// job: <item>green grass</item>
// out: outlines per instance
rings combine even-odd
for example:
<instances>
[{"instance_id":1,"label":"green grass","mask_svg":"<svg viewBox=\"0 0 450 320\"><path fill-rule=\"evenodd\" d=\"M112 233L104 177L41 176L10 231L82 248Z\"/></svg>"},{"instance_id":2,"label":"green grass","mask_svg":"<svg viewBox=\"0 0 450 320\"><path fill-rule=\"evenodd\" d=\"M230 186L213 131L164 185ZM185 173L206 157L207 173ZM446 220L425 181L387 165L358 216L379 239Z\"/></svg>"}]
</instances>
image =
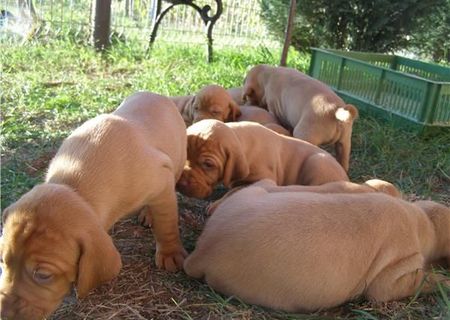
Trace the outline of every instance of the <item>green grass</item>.
<instances>
[{"instance_id":1,"label":"green grass","mask_svg":"<svg viewBox=\"0 0 450 320\"><path fill-rule=\"evenodd\" d=\"M13 46L2 46L0 61L2 67L1 88L1 200L1 207L5 208L34 185L42 181L48 162L63 138L82 122L98 114L113 111L125 97L135 91L148 90L165 95L180 95L193 93L206 84L215 83L228 87L241 85L245 73L252 65L260 63L278 64L279 52L262 47L240 50L231 48L215 50L215 63L207 64L203 47L180 46L157 43L150 56L146 55L144 47L134 42L117 42L113 48L104 54L99 54L79 42L59 39ZM376 177L390 181L397 185L409 199L430 198L450 205L450 134L431 137L421 137L386 122L362 115L355 124L354 129L350 175L357 182ZM399 303L377 304L353 302L331 311L307 315L287 314L247 305L235 299L229 299L213 292L205 285L181 275L169 275L165 280L181 285L183 290L198 298L198 305L185 307L175 296L168 300L167 304L177 308L178 319L198 319L194 310L200 309L200 315L226 319L324 319L329 318L352 319L442 319L449 316L449 292L444 287L434 295L407 299ZM290 52L289 66L306 71L309 64L309 56ZM185 232L187 247L191 250L199 230ZM196 203L192 211L203 211ZM180 205L182 210L188 210L183 201Z\"/></svg>"}]
</instances>

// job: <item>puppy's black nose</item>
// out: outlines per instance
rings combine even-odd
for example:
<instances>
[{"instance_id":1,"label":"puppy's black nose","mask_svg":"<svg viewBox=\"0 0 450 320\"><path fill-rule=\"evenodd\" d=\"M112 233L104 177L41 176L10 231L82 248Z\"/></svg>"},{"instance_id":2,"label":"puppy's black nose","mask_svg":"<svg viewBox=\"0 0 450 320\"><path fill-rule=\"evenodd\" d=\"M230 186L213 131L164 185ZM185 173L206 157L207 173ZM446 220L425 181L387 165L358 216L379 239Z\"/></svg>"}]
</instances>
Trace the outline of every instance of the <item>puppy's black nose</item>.
<instances>
[{"instance_id":1,"label":"puppy's black nose","mask_svg":"<svg viewBox=\"0 0 450 320\"><path fill-rule=\"evenodd\" d=\"M189 184L188 180L184 179L180 179L177 183L176 185L176 189L179 189L184 190L188 188Z\"/></svg>"}]
</instances>

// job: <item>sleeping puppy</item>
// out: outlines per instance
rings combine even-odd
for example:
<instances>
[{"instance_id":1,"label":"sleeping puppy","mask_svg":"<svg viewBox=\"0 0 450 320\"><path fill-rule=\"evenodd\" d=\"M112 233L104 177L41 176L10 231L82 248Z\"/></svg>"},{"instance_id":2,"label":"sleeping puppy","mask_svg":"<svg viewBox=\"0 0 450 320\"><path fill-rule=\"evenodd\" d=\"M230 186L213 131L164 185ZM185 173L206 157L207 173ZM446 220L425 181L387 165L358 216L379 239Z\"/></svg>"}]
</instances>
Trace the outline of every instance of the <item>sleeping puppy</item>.
<instances>
[{"instance_id":1,"label":"sleeping puppy","mask_svg":"<svg viewBox=\"0 0 450 320\"><path fill-rule=\"evenodd\" d=\"M173 271L181 267L186 253L179 239L177 203L174 184L180 176L186 159L186 136L184 123L175 106L168 98L154 94L141 92L126 99L114 113L101 115L88 121L74 131L63 143L49 166L45 182L36 186L3 212L3 239L0 250L2 274L0 284L0 307L1 319L41 319L47 316L58 306L74 283L80 298L86 296L90 290L118 275L121 265L120 256L107 232L117 220L146 206L150 208L156 245L156 263L158 267Z\"/></svg>"},{"instance_id":2,"label":"sleeping puppy","mask_svg":"<svg viewBox=\"0 0 450 320\"><path fill-rule=\"evenodd\" d=\"M440 204L429 201L408 202L382 193L336 194L322 194L307 192L268 192L266 180L237 191L220 203L208 221L196 244L196 248L185 261L184 268L189 276L204 279L211 288L226 295L238 297L245 302L290 312L309 312L336 306L361 296L369 300L384 301L399 299L412 295L420 288L424 293L435 289L438 282L450 285L450 278L430 272L430 265L443 259L450 263L450 209ZM277 188L269 183L269 189Z\"/></svg>"},{"instance_id":3,"label":"sleeping puppy","mask_svg":"<svg viewBox=\"0 0 450 320\"><path fill-rule=\"evenodd\" d=\"M241 93L241 88L232 88L227 91L220 86L216 85L210 85L203 87L195 96L181 96L171 97L171 99L176 105L185 122L186 126L190 126L192 123L197 122L203 119L216 119L224 122L231 121L236 121L236 118L240 116L240 109L238 104L231 96L228 91L232 92L234 96L236 96L236 92ZM237 100L242 101L242 95Z\"/></svg>"},{"instance_id":4,"label":"sleeping puppy","mask_svg":"<svg viewBox=\"0 0 450 320\"><path fill-rule=\"evenodd\" d=\"M243 96L250 104L259 106L274 114L285 128L292 128L294 137L307 141L315 145L334 144L337 161L348 171L351 146L352 123L358 116L358 110L352 105L347 104L339 97L325 84L294 69L283 67L274 67L267 65L257 65L249 71L244 82Z\"/></svg>"},{"instance_id":5,"label":"sleeping puppy","mask_svg":"<svg viewBox=\"0 0 450 320\"><path fill-rule=\"evenodd\" d=\"M330 154L316 146L301 140L284 136L276 133L259 124L251 122L239 122L225 123L215 120L203 120L187 128L188 142L188 152L187 161L181 177L177 184L178 190L187 195L198 198L204 198L210 195L217 184L221 182L227 187L235 186L238 184L254 182L266 178L274 180L278 185L318 185L333 181L348 181L347 174L339 164Z\"/></svg>"}]
</instances>

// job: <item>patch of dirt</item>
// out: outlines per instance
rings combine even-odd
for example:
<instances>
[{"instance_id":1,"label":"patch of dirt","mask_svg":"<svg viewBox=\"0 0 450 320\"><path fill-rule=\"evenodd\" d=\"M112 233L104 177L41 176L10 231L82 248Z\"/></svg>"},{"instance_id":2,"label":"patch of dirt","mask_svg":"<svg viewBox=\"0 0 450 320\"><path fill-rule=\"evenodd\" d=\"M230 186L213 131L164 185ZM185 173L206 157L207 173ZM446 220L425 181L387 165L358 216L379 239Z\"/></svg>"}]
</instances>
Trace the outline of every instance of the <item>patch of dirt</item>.
<instances>
[{"instance_id":1,"label":"patch of dirt","mask_svg":"<svg viewBox=\"0 0 450 320\"><path fill-rule=\"evenodd\" d=\"M56 151L50 151L52 152L45 153L39 156L38 158L30 160L25 162L25 166L24 170L29 176L34 177L38 176L47 169L50 162L56 153Z\"/></svg>"}]
</instances>

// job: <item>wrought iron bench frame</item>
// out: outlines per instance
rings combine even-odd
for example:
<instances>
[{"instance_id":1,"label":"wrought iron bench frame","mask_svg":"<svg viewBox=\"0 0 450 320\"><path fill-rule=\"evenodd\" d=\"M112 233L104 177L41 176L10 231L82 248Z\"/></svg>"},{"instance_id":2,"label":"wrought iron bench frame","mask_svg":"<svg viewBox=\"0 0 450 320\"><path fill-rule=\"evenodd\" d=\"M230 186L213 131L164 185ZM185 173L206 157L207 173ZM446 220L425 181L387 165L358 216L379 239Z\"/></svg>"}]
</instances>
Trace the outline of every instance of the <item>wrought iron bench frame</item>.
<instances>
[{"instance_id":1,"label":"wrought iron bench frame","mask_svg":"<svg viewBox=\"0 0 450 320\"><path fill-rule=\"evenodd\" d=\"M223 11L223 7L222 0L214 0L217 6L217 11L212 15L209 14L212 9L210 5L205 5L201 7L193 2L196 0L165 0L171 4L166 8L162 11L162 0L156 0L156 17L153 21L150 37L149 46L150 50L156 39L157 34L159 26L162 20L167 13L173 8L178 5L187 5L191 7L196 10L199 14L204 23L206 31L207 39L207 61L212 63L213 57L213 41L212 34L213 28L215 24L221 15Z\"/></svg>"}]
</instances>

